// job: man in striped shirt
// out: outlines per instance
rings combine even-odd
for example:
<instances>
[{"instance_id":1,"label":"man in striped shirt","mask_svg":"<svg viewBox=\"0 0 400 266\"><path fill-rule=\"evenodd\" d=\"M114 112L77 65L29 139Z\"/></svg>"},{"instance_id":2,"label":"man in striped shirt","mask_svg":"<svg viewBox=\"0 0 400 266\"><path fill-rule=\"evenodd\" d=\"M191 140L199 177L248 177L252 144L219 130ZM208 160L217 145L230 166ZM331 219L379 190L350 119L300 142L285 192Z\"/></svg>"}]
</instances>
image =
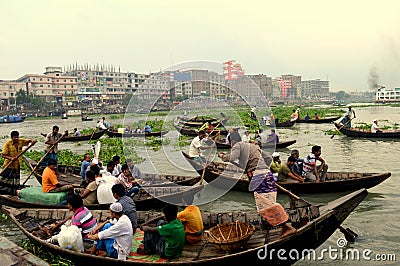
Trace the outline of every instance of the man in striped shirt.
<instances>
[{"instance_id":1,"label":"man in striped shirt","mask_svg":"<svg viewBox=\"0 0 400 266\"><path fill-rule=\"evenodd\" d=\"M317 182L324 181L325 179L328 168L328 166L320 155L321 155L321 146L313 146L310 154L304 159L303 164L302 176L307 180L305 181ZM322 162L321 163L317 168L317 161L318 161Z\"/></svg>"},{"instance_id":2,"label":"man in striped shirt","mask_svg":"<svg viewBox=\"0 0 400 266\"><path fill-rule=\"evenodd\" d=\"M76 225L80 230L83 238L87 238L87 236L91 231L97 227L97 223L91 212L87 208L83 206L83 200L79 195L73 194L67 200L69 211L73 211L73 215L68 217L59 223L51 226L53 231L61 227L65 223L69 220L71 220L71 225ZM55 235L46 241L54 244L58 244L58 239L59 235Z\"/></svg>"}]
</instances>

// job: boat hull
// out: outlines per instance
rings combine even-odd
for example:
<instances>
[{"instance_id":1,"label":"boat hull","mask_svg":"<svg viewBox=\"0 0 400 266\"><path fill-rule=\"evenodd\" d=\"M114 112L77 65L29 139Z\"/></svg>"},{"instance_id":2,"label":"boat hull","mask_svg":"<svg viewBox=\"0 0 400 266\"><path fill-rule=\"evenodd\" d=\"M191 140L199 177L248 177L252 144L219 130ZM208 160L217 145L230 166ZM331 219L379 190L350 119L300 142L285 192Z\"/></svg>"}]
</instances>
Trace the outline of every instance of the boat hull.
<instances>
[{"instance_id":1,"label":"boat hull","mask_svg":"<svg viewBox=\"0 0 400 266\"><path fill-rule=\"evenodd\" d=\"M396 138L400 138L400 131L386 131L373 133L369 130L364 130L352 128L348 128L342 127L342 125L335 123L336 128L343 134L349 137L362 138L392 138L392 139Z\"/></svg>"}]
</instances>

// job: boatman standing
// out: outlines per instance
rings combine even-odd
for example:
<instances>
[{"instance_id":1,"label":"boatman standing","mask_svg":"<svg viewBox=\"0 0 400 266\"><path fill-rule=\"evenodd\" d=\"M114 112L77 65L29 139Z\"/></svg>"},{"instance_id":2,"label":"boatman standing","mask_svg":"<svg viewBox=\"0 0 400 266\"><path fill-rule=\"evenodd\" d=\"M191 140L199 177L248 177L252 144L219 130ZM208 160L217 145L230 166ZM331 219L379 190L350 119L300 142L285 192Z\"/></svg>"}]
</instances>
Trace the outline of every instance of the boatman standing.
<instances>
[{"instance_id":1,"label":"boatman standing","mask_svg":"<svg viewBox=\"0 0 400 266\"><path fill-rule=\"evenodd\" d=\"M45 144L47 144L46 149L45 147L44 154L45 154L49 151L50 151L46 156L43 161L42 160L41 166L46 167L47 165L47 161L50 159L54 159L58 164L58 154L57 156L58 148L58 143L55 143L61 138L61 134L59 132L59 127L55 125L56 126L53 126L52 132L47 134L46 136L46 140ZM54 146L53 148L53 144L55 144Z\"/></svg>"},{"instance_id":2,"label":"boatman standing","mask_svg":"<svg viewBox=\"0 0 400 266\"><path fill-rule=\"evenodd\" d=\"M16 191L20 188L20 167L22 163L22 157L20 157L11 164L9 166L2 174L0 177L0 194L16 195ZM19 138L19 131L11 131L11 139L4 144L1 156L4 158L3 170L9 162L14 160L22 150L22 147L28 145L29 143L34 144L36 143L36 140Z\"/></svg>"},{"instance_id":3,"label":"boatman standing","mask_svg":"<svg viewBox=\"0 0 400 266\"><path fill-rule=\"evenodd\" d=\"M355 111L351 109L353 108L350 106L349 106L345 116L341 121L342 125L346 128L351 128L351 120L355 119L356 118Z\"/></svg>"},{"instance_id":4,"label":"boatman standing","mask_svg":"<svg viewBox=\"0 0 400 266\"><path fill-rule=\"evenodd\" d=\"M236 159L240 167L244 169L250 181L249 184L249 190L254 192L254 195L258 212L271 226L276 226L280 225L282 227L281 238L296 232L296 229L288 223L289 217L282 206L276 202L277 190L274 177L269 168L272 158L267 152L263 151L256 145L249 143L242 142L239 133L233 132L230 137L232 150L231 149L231 154L219 153L219 157L224 161L228 161L235 164Z\"/></svg>"}]
</instances>

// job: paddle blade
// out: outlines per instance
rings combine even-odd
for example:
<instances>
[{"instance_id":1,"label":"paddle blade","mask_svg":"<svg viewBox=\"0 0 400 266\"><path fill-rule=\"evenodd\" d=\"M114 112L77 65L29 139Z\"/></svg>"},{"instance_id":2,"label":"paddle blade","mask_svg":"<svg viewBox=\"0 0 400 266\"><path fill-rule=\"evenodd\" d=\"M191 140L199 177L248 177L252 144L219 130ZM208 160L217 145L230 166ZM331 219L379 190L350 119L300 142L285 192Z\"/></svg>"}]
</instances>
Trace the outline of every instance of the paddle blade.
<instances>
[{"instance_id":1,"label":"paddle blade","mask_svg":"<svg viewBox=\"0 0 400 266\"><path fill-rule=\"evenodd\" d=\"M93 148L94 150L94 158L98 159L99 158L100 148L101 150L101 145L100 141L97 141L96 146L95 144Z\"/></svg>"}]
</instances>

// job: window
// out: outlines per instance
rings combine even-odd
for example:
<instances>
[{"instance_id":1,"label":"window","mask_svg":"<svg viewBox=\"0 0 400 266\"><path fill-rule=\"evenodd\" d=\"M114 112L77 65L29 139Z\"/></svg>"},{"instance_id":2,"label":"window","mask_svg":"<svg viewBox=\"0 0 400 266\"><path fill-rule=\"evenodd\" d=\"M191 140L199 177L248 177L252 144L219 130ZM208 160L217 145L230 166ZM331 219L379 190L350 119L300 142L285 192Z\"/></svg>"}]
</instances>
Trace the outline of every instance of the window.
<instances>
[{"instance_id":1,"label":"window","mask_svg":"<svg viewBox=\"0 0 400 266\"><path fill-rule=\"evenodd\" d=\"M43 84L40 84L40 87L43 87Z\"/></svg>"},{"instance_id":2,"label":"window","mask_svg":"<svg viewBox=\"0 0 400 266\"><path fill-rule=\"evenodd\" d=\"M3 95L6 96L6 92L4 92Z\"/></svg>"},{"instance_id":3,"label":"window","mask_svg":"<svg viewBox=\"0 0 400 266\"><path fill-rule=\"evenodd\" d=\"M74 85L71 85L71 88L74 88Z\"/></svg>"},{"instance_id":4,"label":"window","mask_svg":"<svg viewBox=\"0 0 400 266\"><path fill-rule=\"evenodd\" d=\"M50 88L50 85L48 85L48 88Z\"/></svg>"},{"instance_id":5,"label":"window","mask_svg":"<svg viewBox=\"0 0 400 266\"><path fill-rule=\"evenodd\" d=\"M65 78L64 81L65 82L66 82Z\"/></svg>"},{"instance_id":6,"label":"window","mask_svg":"<svg viewBox=\"0 0 400 266\"><path fill-rule=\"evenodd\" d=\"M14 93L10 93L10 96L13 97L14 95Z\"/></svg>"},{"instance_id":7,"label":"window","mask_svg":"<svg viewBox=\"0 0 400 266\"><path fill-rule=\"evenodd\" d=\"M42 81L42 78L40 78L40 81Z\"/></svg>"},{"instance_id":8,"label":"window","mask_svg":"<svg viewBox=\"0 0 400 266\"><path fill-rule=\"evenodd\" d=\"M68 86L64 85L64 89L65 88Z\"/></svg>"}]
</instances>

